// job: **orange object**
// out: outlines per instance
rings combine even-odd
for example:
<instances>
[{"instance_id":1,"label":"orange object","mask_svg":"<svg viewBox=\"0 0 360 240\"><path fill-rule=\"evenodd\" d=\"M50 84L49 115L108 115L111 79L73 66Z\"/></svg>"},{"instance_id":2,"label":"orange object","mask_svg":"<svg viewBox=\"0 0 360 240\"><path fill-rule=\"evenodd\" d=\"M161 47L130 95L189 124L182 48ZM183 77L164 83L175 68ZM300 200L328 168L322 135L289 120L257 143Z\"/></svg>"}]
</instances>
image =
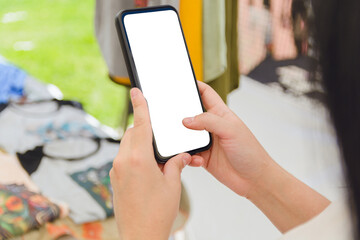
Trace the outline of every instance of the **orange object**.
<instances>
[{"instance_id":1,"label":"orange object","mask_svg":"<svg viewBox=\"0 0 360 240\"><path fill-rule=\"evenodd\" d=\"M130 79L128 77L124 77L114 76L109 74L109 78L114 82L118 84L124 85L125 86L129 86L129 87L131 86Z\"/></svg>"},{"instance_id":2,"label":"orange object","mask_svg":"<svg viewBox=\"0 0 360 240\"><path fill-rule=\"evenodd\" d=\"M101 223L97 222L90 222L82 225L83 232L83 236L85 239L98 240L102 239L102 227Z\"/></svg>"},{"instance_id":3,"label":"orange object","mask_svg":"<svg viewBox=\"0 0 360 240\"><path fill-rule=\"evenodd\" d=\"M193 66L197 80L203 81L203 65L202 32L202 0L180 0L179 9L179 14L188 48L190 56Z\"/></svg>"},{"instance_id":4,"label":"orange object","mask_svg":"<svg viewBox=\"0 0 360 240\"><path fill-rule=\"evenodd\" d=\"M20 197L14 196L10 196L6 201L5 206L6 206L8 210L13 211L22 211L24 207L22 199L18 198Z\"/></svg>"},{"instance_id":5,"label":"orange object","mask_svg":"<svg viewBox=\"0 0 360 240\"><path fill-rule=\"evenodd\" d=\"M49 235L55 239L65 235L76 236L75 234L69 227L64 224L60 225L56 225L51 223L47 223L46 226L47 231Z\"/></svg>"}]
</instances>

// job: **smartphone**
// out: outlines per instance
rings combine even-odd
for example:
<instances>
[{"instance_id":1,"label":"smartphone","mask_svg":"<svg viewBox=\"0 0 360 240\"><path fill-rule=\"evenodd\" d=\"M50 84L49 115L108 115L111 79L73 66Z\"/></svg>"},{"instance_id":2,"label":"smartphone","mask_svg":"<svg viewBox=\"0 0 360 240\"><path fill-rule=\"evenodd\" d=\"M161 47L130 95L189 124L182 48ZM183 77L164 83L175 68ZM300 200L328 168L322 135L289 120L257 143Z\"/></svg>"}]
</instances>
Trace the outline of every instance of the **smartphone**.
<instances>
[{"instance_id":1,"label":"smartphone","mask_svg":"<svg viewBox=\"0 0 360 240\"><path fill-rule=\"evenodd\" d=\"M186 152L193 154L206 150L211 146L212 140L210 133L204 130L191 130L182 125L183 118L190 117L203 113L204 109L182 29L179 17L176 9L170 6L162 6L158 7L141 8L126 10L117 14L115 22L132 87L139 87L147 101L153 134L153 142L155 157L158 162L164 163L172 157L180 153Z\"/></svg>"}]
</instances>

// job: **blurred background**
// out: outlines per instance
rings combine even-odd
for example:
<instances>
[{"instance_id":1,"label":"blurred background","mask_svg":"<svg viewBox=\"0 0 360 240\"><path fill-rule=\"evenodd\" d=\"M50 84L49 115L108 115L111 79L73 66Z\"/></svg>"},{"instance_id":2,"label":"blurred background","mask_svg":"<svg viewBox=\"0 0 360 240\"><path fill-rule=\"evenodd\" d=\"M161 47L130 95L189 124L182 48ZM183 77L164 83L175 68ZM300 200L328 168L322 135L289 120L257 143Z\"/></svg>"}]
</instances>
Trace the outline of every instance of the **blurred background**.
<instances>
[{"instance_id":1,"label":"blurred background","mask_svg":"<svg viewBox=\"0 0 360 240\"><path fill-rule=\"evenodd\" d=\"M189 51L197 79L205 82L214 88L233 111L242 119L273 158L284 168L331 200L343 197L344 186L338 147L328 113L323 104L324 94L317 68L311 28L312 9L310 0L114 0L0 0L0 237L6 239L22 235L19 239L117 239L116 224L113 216L111 187L108 174L117 151L122 132L131 122L131 108L129 104L129 81L114 25L115 14L121 9L169 4L178 9ZM186 168L182 173L183 191L180 208L171 239L182 240L255 239L277 239L282 235L261 212L245 199L241 198L221 184L203 169ZM34 193L41 204L33 204L29 199ZM24 184L28 191L20 196ZM17 169L15 174L8 169Z\"/></svg>"},{"instance_id":2,"label":"blurred background","mask_svg":"<svg viewBox=\"0 0 360 240\"><path fill-rule=\"evenodd\" d=\"M94 13L95 0L80 1L64 0L41 0L37 1L31 0L0 0L0 54L12 63L18 66L42 82L55 84L62 91L65 99L71 99L79 101L84 105L85 110L107 125L114 127L118 125L119 121L118 117L122 110L123 105L121 100L125 90L121 87L108 80L108 71L100 52L94 33Z\"/></svg>"},{"instance_id":3,"label":"blurred background","mask_svg":"<svg viewBox=\"0 0 360 240\"><path fill-rule=\"evenodd\" d=\"M93 115L103 123L115 128L119 123L119 115L127 105L123 100L126 89L108 80L108 70L101 54L94 32L95 0L80 1L60 0L56 1L52 0L0 0L0 54L9 61L23 69L31 75L43 82L55 84L63 93L65 99L71 99L79 101L83 104L86 111ZM293 59L308 52L306 23L307 10L303 1L298 1L300 6L295 11L291 12L292 0L274 0L270 1L256 0L239 0L237 5L238 9L237 39L238 43L238 66L241 74L247 75L269 56L276 60ZM295 17L295 21L291 20Z\"/></svg>"}]
</instances>

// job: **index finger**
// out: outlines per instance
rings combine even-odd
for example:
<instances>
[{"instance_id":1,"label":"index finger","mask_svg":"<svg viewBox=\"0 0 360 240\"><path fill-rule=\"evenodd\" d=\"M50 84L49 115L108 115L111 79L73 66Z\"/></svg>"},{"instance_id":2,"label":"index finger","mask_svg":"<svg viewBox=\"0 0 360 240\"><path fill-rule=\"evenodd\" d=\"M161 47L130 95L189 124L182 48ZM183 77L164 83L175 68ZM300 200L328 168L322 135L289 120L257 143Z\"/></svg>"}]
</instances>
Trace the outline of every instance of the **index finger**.
<instances>
[{"instance_id":1,"label":"index finger","mask_svg":"<svg viewBox=\"0 0 360 240\"><path fill-rule=\"evenodd\" d=\"M198 86L201 96L204 106L208 111L212 111L220 115L224 114L228 108L227 106L222 99L217 93L217 92L208 85L207 84L200 81L197 81Z\"/></svg>"}]
</instances>

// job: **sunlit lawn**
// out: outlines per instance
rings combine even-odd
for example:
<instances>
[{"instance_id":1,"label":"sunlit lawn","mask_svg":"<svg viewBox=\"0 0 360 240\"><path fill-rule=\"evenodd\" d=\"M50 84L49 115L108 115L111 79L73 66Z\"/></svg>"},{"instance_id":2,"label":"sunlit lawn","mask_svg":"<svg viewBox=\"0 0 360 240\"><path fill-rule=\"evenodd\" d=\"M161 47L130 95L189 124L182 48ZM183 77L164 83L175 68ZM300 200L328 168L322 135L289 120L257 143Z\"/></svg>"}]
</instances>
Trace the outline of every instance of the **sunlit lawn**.
<instances>
[{"instance_id":1,"label":"sunlit lawn","mask_svg":"<svg viewBox=\"0 0 360 240\"><path fill-rule=\"evenodd\" d=\"M114 127L118 124L119 116L122 112L124 99L124 88L111 82L107 77L107 69L100 53L94 34L93 24L94 8L94 0L0 0L0 54L16 65L22 68L35 77L44 82L52 83L59 87L64 94L64 98L80 101L84 106L85 110L96 117L103 123ZM4 16L7 12L20 12L18 21L3 23ZM18 42L31 42L26 45L33 45L33 50L15 50Z\"/></svg>"}]
</instances>

